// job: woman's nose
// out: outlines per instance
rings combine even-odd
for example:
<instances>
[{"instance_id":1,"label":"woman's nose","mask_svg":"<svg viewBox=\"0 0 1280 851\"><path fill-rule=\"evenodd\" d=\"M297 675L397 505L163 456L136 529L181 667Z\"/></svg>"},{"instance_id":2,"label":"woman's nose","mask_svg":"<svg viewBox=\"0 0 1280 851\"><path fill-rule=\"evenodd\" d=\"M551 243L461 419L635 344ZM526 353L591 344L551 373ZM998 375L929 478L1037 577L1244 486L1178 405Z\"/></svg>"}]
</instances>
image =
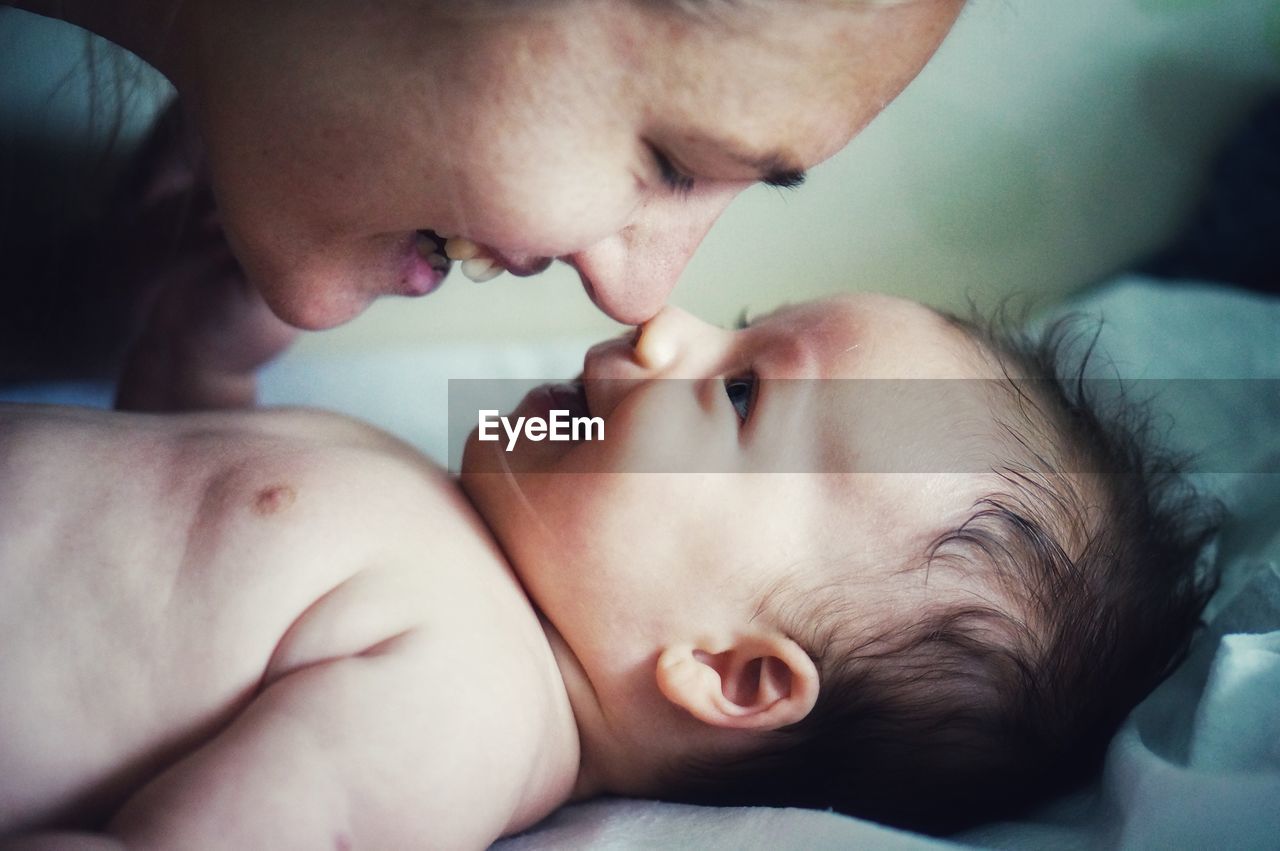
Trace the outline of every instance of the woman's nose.
<instances>
[{"instance_id":1,"label":"woman's nose","mask_svg":"<svg viewBox=\"0 0 1280 851\"><path fill-rule=\"evenodd\" d=\"M602 311L621 323L635 325L650 319L660 310L696 249L722 211L744 186L736 183L696 190L686 197L672 195L648 199L623 229L588 248L564 258L575 267L589 296Z\"/></svg>"}]
</instances>

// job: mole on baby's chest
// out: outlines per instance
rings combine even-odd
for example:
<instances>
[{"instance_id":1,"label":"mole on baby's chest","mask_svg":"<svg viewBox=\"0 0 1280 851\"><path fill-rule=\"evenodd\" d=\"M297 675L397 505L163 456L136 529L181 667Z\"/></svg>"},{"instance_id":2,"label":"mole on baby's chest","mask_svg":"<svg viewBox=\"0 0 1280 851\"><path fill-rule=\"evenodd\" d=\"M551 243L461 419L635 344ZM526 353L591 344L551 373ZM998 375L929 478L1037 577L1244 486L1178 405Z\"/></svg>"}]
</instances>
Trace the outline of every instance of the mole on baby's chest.
<instances>
[{"instance_id":1,"label":"mole on baby's chest","mask_svg":"<svg viewBox=\"0 0 1280 851\"><path fill-rule=\"evenodd\" d=\"M296 500L296 494L292 487L281 484L261 488L256 494L253 500L253 510L260 516L272 515L288 508Z\"/></svg>"}]
</instances>

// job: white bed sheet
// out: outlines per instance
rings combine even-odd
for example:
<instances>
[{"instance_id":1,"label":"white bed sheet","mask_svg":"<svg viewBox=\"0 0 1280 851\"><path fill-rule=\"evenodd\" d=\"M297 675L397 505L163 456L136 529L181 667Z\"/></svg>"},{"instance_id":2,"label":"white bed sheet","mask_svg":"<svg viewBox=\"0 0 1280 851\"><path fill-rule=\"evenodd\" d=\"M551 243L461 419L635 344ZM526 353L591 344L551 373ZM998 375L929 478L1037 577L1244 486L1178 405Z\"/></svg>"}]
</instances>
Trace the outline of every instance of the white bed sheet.
<instances>
[{"instance_id":1,"label":"white bed sheet","mask_svg":"<svg viewBox=\"0 0 1280 851\"><path fill-rule=\"evenodd\" d=\"M504 851L538 851L555 848L623 849L868 848L913 849L972 846L1003 848L1201 848L1280 849L1280 473L1280 397L1274 384L1222 381L1164 384L1158 403L1171 417L1173 443L1202 454L1211 473L1200 475L1200 485L1223 498L1233 517L1212 552L1225 578L1207 613L1210 627L1197 639L1190 659L1134 712L1112 744L1103 775L1089 790L1052 802L1020 821L988 825L944 841L918 836L832 813L762 808L713 809L644 801L607 800L566 808L533 830L497 844ZM565 340L535 345L429 345L348 356L289 355L266 371L261 384L264 404L312 404L360 416L401 436L443 462L448 460L448 379L453 378L563 378L576 373L589 340ZM1073 307L1105 318L1101 348L1126 377L1280 379L1280 301L1201 284L1176 285L1125 278L1076 302ZM0 398L105 406L111 391L102 384L60 384L0 390Z\"/></svg>"}]
</instances>

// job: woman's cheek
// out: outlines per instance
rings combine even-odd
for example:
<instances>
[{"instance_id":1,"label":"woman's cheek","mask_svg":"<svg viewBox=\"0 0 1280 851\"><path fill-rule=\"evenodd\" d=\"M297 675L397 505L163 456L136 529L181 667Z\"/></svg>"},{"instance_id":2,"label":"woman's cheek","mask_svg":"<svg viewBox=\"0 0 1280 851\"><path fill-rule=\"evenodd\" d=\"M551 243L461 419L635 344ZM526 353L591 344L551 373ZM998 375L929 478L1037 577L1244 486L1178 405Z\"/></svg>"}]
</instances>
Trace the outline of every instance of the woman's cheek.
<instances>
[{"instance_id":1,"label":"woman's cheek","mask_svg":"<svg viewBox=\"0 0 1280 851\"><path fill-rule=\"evenodd\" d=\"M513 176L473 195L470 209L458 209L459 218L469 225L461 230L475 240L511 251L548 256L558 256L582 250L625 228L640 204L640 193L635 179L628 173L621 177L602 173L602 169L587 169L566 174L541 174L530 172Z\"/></svg>"}]
</instances>

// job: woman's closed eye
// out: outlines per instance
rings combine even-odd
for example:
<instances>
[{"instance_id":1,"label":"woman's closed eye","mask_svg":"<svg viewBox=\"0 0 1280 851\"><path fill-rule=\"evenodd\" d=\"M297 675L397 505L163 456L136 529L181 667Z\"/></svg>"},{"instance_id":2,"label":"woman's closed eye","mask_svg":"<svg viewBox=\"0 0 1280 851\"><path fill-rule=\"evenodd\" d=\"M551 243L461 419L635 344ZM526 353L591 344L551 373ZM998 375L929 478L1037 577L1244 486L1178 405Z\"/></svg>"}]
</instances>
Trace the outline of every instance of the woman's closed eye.
<instances>
[{"instance_id":1,"label":"woman's closed eye","mask_svg":"<svg viewBox=\"0 0 1280 851\"><path fill-rule=\"evenodd\" d=\"M754 401L757 382L757 377L752 373L724 379L724 387L730 403L738 415L741 422L746 422L749 417Z\"/></svg>"},{"instance_id":2,"label":"woman's closed eye","mask_svg":"<svg viewBox=\"0 0 1280 851\"><path fill-rule=\"evenodd\" d=\"M650 145L650 150L663 184L677 194L686 195L694 188L694 178L681 170L666 153L655 146Z\"/></svg>"}]
</instances>

